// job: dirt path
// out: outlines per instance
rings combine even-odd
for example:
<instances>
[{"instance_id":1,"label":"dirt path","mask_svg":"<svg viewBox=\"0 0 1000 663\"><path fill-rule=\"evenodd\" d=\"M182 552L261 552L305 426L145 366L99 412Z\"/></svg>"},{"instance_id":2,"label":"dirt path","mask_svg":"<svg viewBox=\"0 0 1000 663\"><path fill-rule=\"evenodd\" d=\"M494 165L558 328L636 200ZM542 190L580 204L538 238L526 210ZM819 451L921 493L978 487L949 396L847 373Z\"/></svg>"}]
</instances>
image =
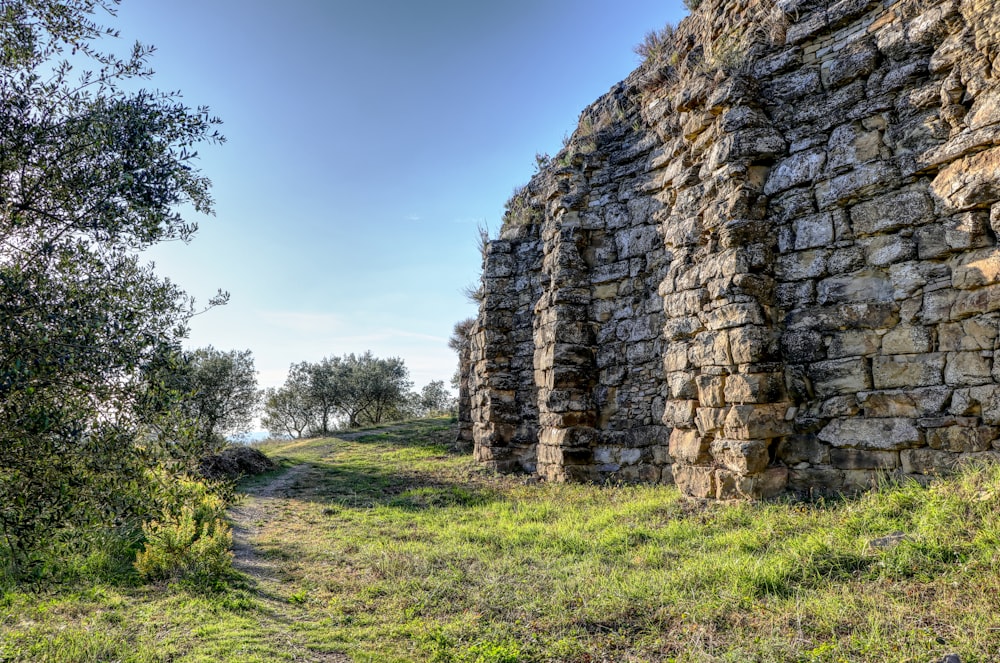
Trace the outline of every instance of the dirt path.
<instances>
[{"instance_id":1,"label":"dirt path","mask_svg":"<svg viewBox=\"0 0 1000 663\"><path fill-rule=\"evenodd\" d=\"M284 596L286 592L281 577L281 560L262 555L256 545L263 528L270 523L280 522L297 482L312 470L312 465L304 463L292 467L271 479L268 483L251 489L240 504L229 510L233 533L234 567L252 579L254 587L266 610L272 638L283 643L284 649L295 656L293 660L314 663L346 663L351 659L339 653L313 651L300 642L289 625L311 619L305 607L293 604Z\"/></svg>"}]
</instances>

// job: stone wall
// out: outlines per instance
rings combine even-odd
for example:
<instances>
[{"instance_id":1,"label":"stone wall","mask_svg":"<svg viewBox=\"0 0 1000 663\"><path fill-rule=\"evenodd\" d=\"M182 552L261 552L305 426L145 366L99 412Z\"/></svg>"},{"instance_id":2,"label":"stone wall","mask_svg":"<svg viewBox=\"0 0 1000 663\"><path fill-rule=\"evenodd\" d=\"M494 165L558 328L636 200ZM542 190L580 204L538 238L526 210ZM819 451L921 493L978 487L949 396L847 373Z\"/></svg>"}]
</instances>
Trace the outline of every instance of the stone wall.
<instances>
[{"instance_id":1,"label":"stone wall","mask_svg":"<svg viewBox=\"0 0 1000 663\"><path fill-rule=\"evenodd\" d=\"M1000 365L993 369L1000 314L1000 13L988 0L705 0L671 37L670 46L586 110L568 145L513 199L500 237L485 252L481 311L473 332L471 397L477 458L501 470L523 469L551 480L675 481L687 494L722 498L767 496L785 490L836 492L865 488L880 471L922 476L947 470L964 457L992 456L1000 445Z\"/></svg>"}]
</instances>

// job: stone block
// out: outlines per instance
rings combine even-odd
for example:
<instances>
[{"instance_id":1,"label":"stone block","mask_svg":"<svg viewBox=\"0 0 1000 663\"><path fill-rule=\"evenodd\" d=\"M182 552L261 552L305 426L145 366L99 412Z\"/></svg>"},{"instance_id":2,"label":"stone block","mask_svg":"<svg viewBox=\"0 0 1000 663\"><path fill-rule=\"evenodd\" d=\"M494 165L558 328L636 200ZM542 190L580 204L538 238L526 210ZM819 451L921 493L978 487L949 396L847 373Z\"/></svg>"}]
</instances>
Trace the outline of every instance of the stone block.
<instances>
[{"instance_id":1,"label":"stone block","mask_svg":"<svg viewBox=\"0 0 1000 663\"><path fill-rule=\"evenodd\" d=\"M885 391L863 392L857 395L858 401L866 417L874 418L893 417L906 417L913 418L929 416L935 416L943 412L946 404L952 396L952 389L945 387L929 387L894 391Z\"/></svg>"},{"instance_id":2,"label":"stone block","mask_svg":"<svg viewBox=\"0 0 1000 663\"><path fill-rule=\"evenodd\" d=\"M710 467L692 466L673 464L672 469L673 479L681 493L690 497L703 498L716 497L715 471Z\"/></svg>"},{"instance_id":3,"label":"stone block","mask_svg":"<svg viewBox=\"0 0 1000 663\"><path fill-rule=\"evenodd\" d=\"M664 405L664 411L662 423L668 426L674 427L693 428L695 425L695 415L698 404L698 400L667 400Z\"/></svg>"},{"instance_id":4,"label":"stone block","mask_svg":"<svg viewBox=\"0 0 1000 663\"><path fill-rule=\"evenodd\" d=\"M888 186L900 177L898 168L890 162L882 161L872 161L867 163L861 164L843 174L816 185L817 200L820 210L825 210L837 205L849 204L868 194L875 192L878 188Z\"/></svg>"},{"instance_id":5,"label":"stone block","mask_svg":"<svg viewBox=\"0 0 1000 663\"><path fill-rule=\"evenodd\" d=\"M879 350L879 334L869 328L856 331L848 331L836 332L825 340L827 345L826 352L827 357L831 359L842 359L846 357L865 357L873 355Z\"/></svg>"},{"instance_id":6,"label":"stone block","mask_svg":"<svg viewBox=\"0 0 1000 663\"><path fill-rule=\"evenodd\" d=\"M671 434L669 444L669 456L678 462L690 465L704 464L712 460L709 451L712 438L701 435L698 431L692 430L674 429Z\"/></svg>"},{"instance_id":7,"label":"stone block","mask_svg":"<svg viewBox=\"0 0 1000 663\"><path fill-rule=\"evenodd\" d=\"M903 471L907 474L946 474L953 471L961 456L945 451L926 448L910 449L900 452Z\"/></svg>"},{"instance_id":8,"label":"stone block","mask_svg":"<svg viewBox=\"0 0 1000 663\"><path fill-rule=\"evenodd\" d=\"M970 289L1000 283L1000 249L993 247L969 252L959 257L952 265L952 287L960 289Z\"/></svg>"},{"instance_id":9,"label":"stone block","mask_svg":"<svg viewBox=\"0 0 1000 663\"><path fill-rule=\"evenodd\" d=\"M957 351L994 350L998 334L998 321L995 316L981 316L976 318L971 318L955 323L946 323L938 325L937 329L938 343L939 350L950 352Z\"/></svg>"},{"instance_id":10,"label":"stone block","mask_svg":"<svg viewBox=\"0 0 1000 663\"><path fill-rule=\"evenodd\" d=\"M790 364L803 364L822 360L826 358L826 354L821 333L812 329L791 329L784 332L781 337L780 344L783 358Z\"/></svg>"},{"instance_id":11,"label":"stone block","mask_svg":"<svg viewBox=\"0 0 1000 663\"><path fill-rule=\"evenodd\" d=\"M772 358L775 352L775 343L769 328L765 326L746 325L728 331L729 348L732 361L736 364L745 364L766 361Z\"/></svg>"},{"instance_id":12,"label":"stone block","mask_svg":"<svg viewBox=\"0 0 1000 663\"><path fill-rule=\"evenodd\" d=\"M724 399L725 403L740 404L768 403L782 400L784 396L784 377L782 373L759 373L755 374L736 374L729 376L724 385Z\"/></svg>"},{"instance_id":13,"label":"stone block","mask_svg":"<svg viewBox=\"0 0 1000 663\"><path fill-rule=\"evenodd\" d=\"M707 435L713 433L722 429L729 411L729 407L719 408L698 407L696 413L695 420L698 430L703 435Z\"/></svg>"},{"instance_id":14,"label":"stone block","mask_svg":"<svg viewBox=\"0 0 1000 663\"><path fill-rule=\"evenodd\" d=\"M725 419L723 429L723 434L726 438L742 440L755 439L769 439L786 435L792 432L793 425L788 416L791 408L791 403L772 403L755 405L735 405L730 407Z\"/></svg>"},{"instance_id":15,"label":"stone block","mask_svg":"<svg viewBox=\"0 0 1000 663\"><path fill-rule=\"evenodd\" d=\"M788 473L788 488L802 494L811 495L834 495L842 492L844 488L844 472L836 469L820 468L808 468L804 469L790 469Z\"/></svg>"},{"instance_id":16,"label":"stone block","mask_svg":"<svg viewBox=\"0 0 1000 663\"><path fill-rule=\"evenodd\" d=\"M912 259L917 257L917 244L912 238L899 235L884 235L873 237L865 242L865 253L868 263L875 266L884 266Z\"/></svg>"},{"instance_id":17,"label":"stone block","mask_svg":"<svg viewBox=\"0 0 1000 663\"><path fill-rule=\"evenodd\" d=\"M901 325L887 332L882 338L881 351L883 355L917 354L930 352L932 348L932 337L931 332L927 327L919 326L907 326Z\"/></svg>"},{"instance_id":18,"label":"stone block","mask_svg":"<svg viewBox=\"0 0 1000 663\"><path fill-rule=\"evenodd\" d=\"M741 440L717 439L711 442L710 450L713 460L732 472L745 476L761 472L767 467L768 461L767 443L762 440Z\"/></svg>"},{"instance_id":19,"label":"stone block","mask_svg":"<svg viewBox=\"0 0 1000 663\"><path fill-rule=\"evenodd\" d=\"M666 374L665 379L668 388L667 397L673 400L692 400L698 398L699 392L694 376L684 371Z\"/></svg>"},{"instance_id":20,"label":"stone block","mask_svg":"<svg viewBox=\"0 0 1000 663\"><path fill-rule=\"evenodd\" d=\"M721 330L750 325L758 326L765 324L765 318L760 304L753 302L743 302L724 305L702 312L701 317L707 329L712 330Z\"/></svg>"},{"instance_id":21,"label":"stone block","mask_svg":"<svg viewBox=\"0 0 1000 663\"><path fill-rule=\"evenodd\" d=\"M717 408L726 405L725 390L725 384L726 380L725 376L703 375L699 375L696 380L699 404L705 407Z\"/></svg>"},{"instance_id":22,"label":"stone block","mask_svg":"<svg viewBox=\"0 0 1000 663\"><path fill-rule=\"evenodd\" d=\"M697 367L714 366L729 366L733 363L729 351L728 334L724 331L708 331L697 334L689 346L689 359L692 365Z\"/></svg>"},{"instance_id":23,"label":"stone block","mask_svg":"<svg viewBox=\"0 0 1000 663\"><path fill-rule=\"evenodd\" d=\"M875 389L892 389L908 387L934 386L943 384L943 371L946 357L944 353L928 353L924 354L883 356L873 358L872 375Z\"/></svg>"},{"instance_id":24,"label":"stone block","mask_svg":"<svg viewBox=\"0 0 1000 663\"><path fill-rule=\"evenodd\" d=\"M783 281L796 281L821 277L827 273L827 257L829 252L823 248L800 252L779 256L776 261L775 270L776 275Z\"/></svg>"},{"instance_id":25,"label":"stone block","mask_svg":"<svg viewBox=\"0 0 1000 663\"><path fill-rule=\"evenodd\" d=\"M814 363L807 368L814 392L818 398L827 398L831 396L867 391L872 388L872 382L868 367L868 362L863 358L829 360Z\"/></svg>"},{"instance_id":26,"label":"stone block","mask_svg":"<svg viewBox=\"0 0 1000 663\"><path fill-rule=\"evenodd\" d=\"M933 449L961 453L966 453L986 451L991 448L993 440L997 439L998 430L993 427L969 425L949 425L935 428L929 428L926 432L926 438L928 446Z\"/></svg>"},{"instance_id":27,"label":"stone block","mask_svg":"<svg viewBox=\"0 0 1000 663\"><path fill-rule=\"evenodd\" d=\"M945 368L945 383L951 386L972 386L988 384L993 381L992 372L992 357L986 356L980 351L969 351L965 352L955 352L947 353L947 362Z\"/></svg>"},{"instance_id":28,"label":"stone block","mask_svg":"<svg viewBox=\"0 0 1000 663\"><path fill-rule=\"evenodd\" d=\"M790 466L805 463L812 465L830 464L830 447L819 440L815 435L806 434L804 435L792 435L782 438L776 450L776 459Z\"/></svg>"},{"instance_id":29,"label":"stone block","mask_svg":"<svg viewBox=\"0 0 1000 663\"><path fill-rule=\"evenodd\" d=\"M962 210L991 205L1000 200L1000 179L996 175L1000 170L1000 148L993 148L957 160L940 171L931 184L932 191L950 207L955 210Z\"/></svg>"},{"instance_id":30,"label":"stone block","mask_svg":"<svg viewBox=\"0 0 1000 663\"><path fill-rule=\"evenodd\" d=\"M906 226L923 224L933 219L934 213L933 203L923 190L909 189L880 196L858 204L851 208L850 213L852 228L855 235L871 235L892 231Z\"/></svg>"},{"instance_id":31,"label":"stone block","mask_svg":"<svg viewBox=\"0 0 1000 663\"><path fill-rule=\"evenodd\" d=\"M847 448L832 448L830 452L830 464L837 469L848 470L873 469L893 469L900 466L899 451L888 451Z\"/></svg>"},{"instance_id":32,"label":"stone block","mask_svg":"<svg viewBox=\"0 0 1000 663\"><path fill-rule=\"evenodd\" d=\"M793 223L795 235L794 249L798 251L813 248L829 246L835 240L834 227L834 214L829 212L797 218Z\"/></svg>"},{"instance_id":33,"label":"stone block","mask_svg":"<svg viewBox=\"0 0 1000 663\"><path fill-rule=\"evenodd\" d=\"M813 182L817 179L822 172L826 161L826 151L822 149L814 149L794 154L779 162L772 169L764 188L764 194L770 196L796 186Z\"/></svg>"},{"instance_id":34,"label":"stone block","mask_svg":"<svg viewBox=\"0 0 1000 663\"><path fill-rule=\"evenodd\" d=\"M894 289L888 275L884 271L869 270L864 272L833 276L819 281L817 288L817 302L822 305L857 302L873 301L888 302L893 300Z\"/></svg>"},{"instance_id":35,"label":"stone block","mask_svg":"<svg viewBox=\"0 0 1000 663\"><path fill-rule=\"evenodd\" d=\"M818 434L819 439L835 447L848 447L860 449L894 451L923 445L923 435L911 419L899 418L840 418L830 421Z\"/></svg>"}]
</instances>

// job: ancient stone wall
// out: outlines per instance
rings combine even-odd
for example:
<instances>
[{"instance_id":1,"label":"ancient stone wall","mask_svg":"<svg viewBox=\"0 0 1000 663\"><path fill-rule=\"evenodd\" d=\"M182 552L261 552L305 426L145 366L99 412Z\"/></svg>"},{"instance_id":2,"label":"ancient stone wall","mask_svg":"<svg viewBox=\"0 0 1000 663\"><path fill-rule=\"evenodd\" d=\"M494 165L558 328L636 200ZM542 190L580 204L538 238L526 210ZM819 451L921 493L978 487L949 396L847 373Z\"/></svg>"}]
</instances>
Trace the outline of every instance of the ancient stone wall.
<instances>
[{"instance_id":1,"label":"ancient stone wall","mask_svg":"<svg viewBox=\"0 0 1000 663\"><path fill-rule=\"evenodd\" d=\"M836 492L865 488L880 471L922 476L948 470L961 458L991 455L1000 444L1000 365L994 369L1000 310L1000 13L992 0L705 0L670 38L669 46L583 113L570 143L512 200L501 237L489 245L484 263L481 312L473 333L471 397L477 458L505 471L519 468L552 480L675 481L687 494L722 498L767 496L785 490Z\"/></svg>"}]
</instances>

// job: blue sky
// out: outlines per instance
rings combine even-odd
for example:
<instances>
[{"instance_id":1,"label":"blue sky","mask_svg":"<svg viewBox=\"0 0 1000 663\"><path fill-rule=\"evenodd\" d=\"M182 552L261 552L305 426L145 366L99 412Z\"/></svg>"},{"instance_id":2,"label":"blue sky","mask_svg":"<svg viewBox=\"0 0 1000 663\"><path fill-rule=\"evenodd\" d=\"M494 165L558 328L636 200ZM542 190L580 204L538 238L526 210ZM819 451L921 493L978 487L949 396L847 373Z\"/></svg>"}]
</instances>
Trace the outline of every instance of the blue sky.
<instances>
[{"instance_id":1,"label":"blue sky","mask_svg":"<svg viewBox=\"0 0 1000 663\"><path fill-rule=\"evenodd\" d=\"M124 0L117 17L103 22L118 28L125 45L137 40L157 47L151 88L181 91L189 106L206 105L223 120L227 144L201 148L201 169L213 182L217 216L196 218L201 228L191 244L167 244L149 251L159 270L204 303L219 287L231 292L231 303L193 319L189 345L253 350L262 387L282 384L289 363L366 350L405 359L417 388L434 379L450 380L457 360L446 344L454 323L476 312L461 291L478 278L477 223L496 230L508 195L533 174L535 152L557 153L564 135L573 131L580 111L638 66L632 48L648 31L679 20L685 13L681 0L509 0L505 2L389 0Z\"/></svg>"}]
</instances>

